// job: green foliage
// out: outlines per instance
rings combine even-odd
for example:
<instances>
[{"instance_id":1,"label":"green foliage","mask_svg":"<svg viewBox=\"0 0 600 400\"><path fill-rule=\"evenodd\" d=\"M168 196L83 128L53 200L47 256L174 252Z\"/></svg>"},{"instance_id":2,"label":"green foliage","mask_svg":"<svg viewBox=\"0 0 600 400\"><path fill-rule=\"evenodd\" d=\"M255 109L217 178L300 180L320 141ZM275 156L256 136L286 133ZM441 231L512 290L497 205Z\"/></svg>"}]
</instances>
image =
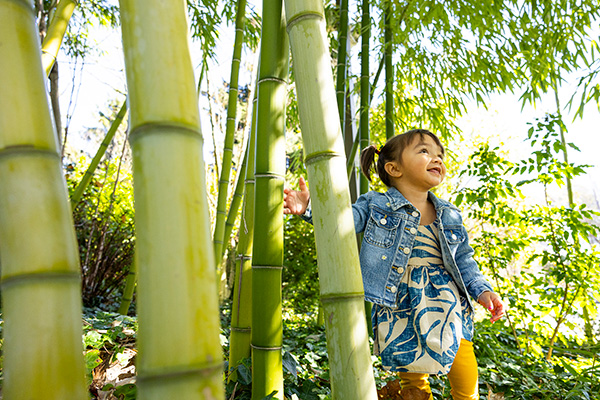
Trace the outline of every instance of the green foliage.
<instances>
[{"instance_id":1,"label":"green foliage","mask_svg":"<svg viewBox=\"0 0 600 400\"><path fill-rule=\"evenodd\" d=\"M285 398L300 400L321 400L330 399L329 373L325 333L324 327L312 324L312 318L304 314L297 313L294 309L289 308L284 313L283 352L284 384ZM252 371L251 360L248 358L243 360L237 365L228 370L237 372L237 381L227 381L226 388L226 398L230 399L247 400L251 399ZM223 334L226 334L229 327L227 323L228 306L222 305L222 322ZM272 393L264 399L276 397L281 398L276 393ZM227 351L227 344L226 339L223 343L225 352ZM226 372L225 377L229 377Z\"/></svg>"},{"instance_id":2,"label":"green foliage","mask_svg":"<svg viewBox=\"0 0 600 400\"><path fill-rule=\"evenodd\" d=\"M478 324L474 344L480 372L480 395L485 398L492 393L503 393L506 400L515 399L536 399L541 400L570 399L600 399L600 367L598 357L599 345L583 347L575 342L567 342L555 351L558 356L550 363L531 352L520 352L512 332L505 325L497 323L493 324L485 321Z\"/></svg>"},{"instance_id":3,"label":"green foliage","mask_svg":"<svg viewBox=\"0 0 600 400\"><path fill-rule=\"evenodd\" d=\"M298 313L302 312L307 313L314 313L318 307L319 291L317 260L313 227L299 218L293 216L285 218L284 243L284 267L282 279L283 283L283 295L284 301L290 302Z\"/></svg>"},{"instance_id":4,"label":"green foliage","mask_svg":"<svg viewBox=\"0 0 600 400\"><path fill-rule=\"evenodd\" d=\"M559 205L550 198L549 189L562 188L567 179L585 173L585 167L563 162L565 147L560 136L560 128L565 126L558 116L549 115L534 124L527 134L532 148L532 157L513 163L500 157L498 148L483 147L473 154L468 165L460 174L475 183L456 194L455 203L467 208L469 217L474 221L473 244L476 260L489 270L497 290L508 302L507 326L482 323L480 327L479 350L487 361L483 373L490 391L505 393L506 398L548 399L563 398L597 398L598 367L596 358L598 347L593 319L597 317L596 308L600 283L597 273L600 254L591 239L600 235L600 228L592 219L600 214L583 204ZM533 194L538 201L524 203L524 189ZM577 146L569 143L568 147L577 151Z\"/></svg>"},{"instance_id":5,"label":"green foliage","mask_svg":"<svg viewBox=\"0 0 600 400\"><path fill-rule=\"evenodd\" d=\"M82 268L82 290L84 306L108 305L114 301L117 293L121 291L129 269L133 262L135 237L134 232L134 221L132 177L129 172L123 172L118 160L100 164L97 174L93 177L80 202L73 212ZM71 164L67 166L66 179L71 193L80 181L89 161L82 157L76 165Z\"/></svg>"}]
</instances>

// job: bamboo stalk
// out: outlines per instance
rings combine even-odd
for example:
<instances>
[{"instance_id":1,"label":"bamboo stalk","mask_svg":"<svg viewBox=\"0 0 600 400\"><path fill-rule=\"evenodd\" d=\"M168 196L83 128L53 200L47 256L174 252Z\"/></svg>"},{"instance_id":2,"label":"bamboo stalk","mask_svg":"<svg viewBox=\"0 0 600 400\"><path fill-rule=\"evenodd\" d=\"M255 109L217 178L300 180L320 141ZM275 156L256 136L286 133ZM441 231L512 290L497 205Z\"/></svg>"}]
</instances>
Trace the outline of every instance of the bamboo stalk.
<instances>
[{"instance_id":1,"label":"bamboo stalk","mask_svg":"<svg viewBox=\"0 0 600 400\"><path fill-rule=\"evenodd\" d=\"M239 171L235 189L228 212L222 243L224 244L221 248L221 258L224 256L226 245L231 236L238 214L244 195L245 183L245 179L247 168L247 155L242 159L242 164Z\"/></svg>"},{"instance_id":2,"label":"bamboo stalk","mask_svg":"<svg viewBox=\"0 0 600 400\"><path fill-rule=\"evenodd\" d=\"M71 196L71 204L72 208L75 208L81 199L82 196L92 179L94 173L119 127L127 111L127 104L125 101L112 123L106 135L86 171L84 175Z\"/></svg>"},{"instance_id":3,"label":"bamboo stalk","mask_svg":"<svg viewBox=\"0 0 600 400\"><path fill-rule=\"evenodd\" d=\"M261 38L258 91L255 173L255 221L261 221L254 228L252 270L252 355L253 363L252 400L261 400L276 390L276 398L283 399L282 341L282 313L281 280L283 261L283 191L286 167L284 128L288 70L289 48L282 7L282 0L263 0L263 22Z\"/></svg>"},{"instance_id":4,"label":"bamboo stalk","mask_svg":"<svg viewBox=\"0 0 600 400\"><path fill-rule=\"evenodd\" d=\"M361 151L369 145L369 117L370 95L369 68L369 46L371 25L370 16L370 9L369 0L362 0L361 42L361 55L360 59L361 63L360 94L360 147ZM369 189L369 182L361 173L360 178L360 194L366 193Z\"/></svg>"},{"instance_id":5,"label":"bamboo stalk","mask_svg":"<svg viewBox=\"0 0 600 400\"><path fill-rule=\"evenodd\" d=\"M253 107L253 115L246 159L251 167L246 169L245 179L245 191L243 211L239 229L240 234L237 251L236 267L231 317L231 331L229 343L229 365L230 369L234 368L242 359L250 357L252 313L252 252L254 229L254 185L254 171L256 132L256 117L257 107ZM231 379L235 379L234 373ZM256 96L253 102L257 101Z\"/></svg>"},{"instance_id":6,"label":"bamboo stalk","mask_svg":"<svg viewBox=\"0 0 600 400\"><path fill-rule=\"evenodd\" d=\"M82 344L80 275L77 245L55 133L47 99L44 71L41 62L38 36L32 3L24 0L0 0L0 88L0 204L0 252L3 326L3 381L2 394L4 399L87 399Z\"/></svg>"},{"instance_id":7,"label":"bamboo stalk","mask_svg":"<svg viewBox=\"0 0 600 400\"><path fill-rule=\"evenodd\" d=\"M345 126L346 104L346 95L347 49L348 43L347 39L348 27L348 0L341 0L339 8L340 10L339 26L338 45L337 71L336 80L336 93L340 122L343 131ZM342 132L344 137L346 132Z\"/></svg>"},{"instance_id":8,"label":"bamboo stalk","mask_svg":"<svg viewBox=\"0 0 600 400\"><path fill-rule=\"evenodd\" d=\"M53 15L42 44L42 64L47 77L49 75L55 62L70 19L74 11L77 2L73 0L60 0Z\"/></svg>"},{"instance_id":9,"label":"bamboo stalk","mask_svg":"<svg viewBox=\"0 0 600 400\"><path fill-rule=\"evenodd\" d=\"M392 7L391 0L385 0L383 13L384 23L384 53L386 77L385 82L385 126L386 138L389 139L394 136L394 100L393 95L394 75L394 71L392 62L393 48L391 21Z\"/></svg>"},{"instance_id":10,"label":"bamboo stalk","mask_svg":"<svg viewBox=\"0 0 600 400\"><path fill-rule=\"evenodd\" d=\"M216 218L213 237L214 252L217 258L217 264L221 265L225 236L225 226L227 215L226 211L228 198L234 140L237 123L236 115L237 111L238 87L238 81L245 20L245 16L246 0L237 0L236 29L231 69L227 111L226 131L219 185L217 208Z\"/></svg>"},{"instance_id":11,"label":"bamboo stalk","mask_svg":"<svg viewBox=\"0 0 600 400\"><path fill-rule=\"evenodd\" d=\"M123 315L127 315L130 306L133 299L137 278L135 260L134 263L131 265L126 278L126 282L122 297L121 303L118 312Z\"/></svg>"},{"instance_id":12,"label":"bamboo stalk","mask_svg":"<svg viewBox=\"0 0 600 400\"><path fill-rule=\"evenodd\" d=\"M364 307L362 280L349 194L343 143L332 76L323 8L321 0L286 0L287 29L290 37L299 111L309 179L311 183L311 197L318 262L321 299L324 309L333 399L355 400L377 399L371 361Z\"/></svg>"},{"instance_id":13,"label":"bamboo stalk","mask_svg":"<svg viewBox=\"0 0 600 400\"><path fill-rule=\"evenodd\" d=\"M133 159L138 285L138 394L139 399L223 399L221 346L219 340L218 297L204 173L203 146L197 102L196 85L189 51L185 1L137 0L121 0L122 33L130 107L130 141Z\"/></svg>"}]
</instances>

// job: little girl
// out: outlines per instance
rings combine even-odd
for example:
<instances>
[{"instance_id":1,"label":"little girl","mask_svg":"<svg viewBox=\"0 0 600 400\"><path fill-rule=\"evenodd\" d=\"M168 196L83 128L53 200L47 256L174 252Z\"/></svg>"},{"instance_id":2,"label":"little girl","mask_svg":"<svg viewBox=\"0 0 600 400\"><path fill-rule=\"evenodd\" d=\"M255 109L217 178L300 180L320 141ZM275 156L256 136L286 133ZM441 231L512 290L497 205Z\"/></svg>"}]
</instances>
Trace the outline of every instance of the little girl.
<instances>
[{"instance_id":1,"label":"little girl","mask_svg":"<svg viewBox=\"0 0 600 400\"><path fill-rule=\"evenodd\" d=\"M473 307L470 296L492 312L491 322L500 319L504 313L504 304L481 273L474 259L460 211L450 203L439 199L429 191L440 184L445 177L444 149L437 136L427 130L417 129L392 137L379 151L373 144L362 151L360 160L362 171L370 181L370 172L377 156L376 171L381 180L389 189L384 193L372 191L360 196L353 206L356 233L364 232L360 253L360 261L366 300L373 303L374 353L380 355L385 370L398 371L402 386L401 397L406 400L412 399L423 400L433 399L428 380L429 374L448 374L453 400L478 399L478 371L472 344L473 332ZM304 179L300 178L298 191L284 189L284 213L301 215L310 222L309 192Z\"/></svg>"}]
</instances>

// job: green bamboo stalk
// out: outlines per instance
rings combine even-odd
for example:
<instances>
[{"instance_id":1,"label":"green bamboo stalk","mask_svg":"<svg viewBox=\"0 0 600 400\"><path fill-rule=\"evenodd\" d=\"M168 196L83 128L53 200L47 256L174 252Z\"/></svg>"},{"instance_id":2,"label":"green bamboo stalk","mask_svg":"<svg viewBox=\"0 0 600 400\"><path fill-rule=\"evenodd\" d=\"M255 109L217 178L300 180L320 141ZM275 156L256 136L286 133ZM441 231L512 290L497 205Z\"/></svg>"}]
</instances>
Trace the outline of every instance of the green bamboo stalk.
<instances>
[{"instance_id":1,"label":"green bamboo stalk","mask_svg":"<svg viewBox=\"0 0 600 400\"><path fill-rule=\"evenodd\" d=\"M255 221L261 221L254 228L252 270L252 353L253 365L252 400L261 400L276 390L276 398L283 400L282 340L282 314L281 281L283 261L283 191L286 167L284 130L287 87L289 48L281 0L262 0L263 20L260 51L259 76L257 83L258 91L255 172Z\"/></svg>"},{"instance_id":2,"label":"green bamboo stalk","mask_svg":"<svg viewBox=\"0 0 600 400\"><path fill-rule=\"evenodd\" d=\"M42 64L47 77L49 75L55 62L70 19L74 11L77 2L73 0L60 0L53 15L42 44Z\"/></svg>"},{"instance_id":3,"label":"green bamboo stalk","mask_svg":"<svg viewBox=\"0 0 600 400\"><path fill-rule=\"evenodd\" d=\"M386 138L389 139L394 136L394 101L393 96L394 74L392 59L393 49L392 38L391 17L392 9L391 0L385 0L383 16L384 20L384 53L386 77L385 82L385 124Z\"/></svg>"},{"instance_id":4,"label":"green bamboo stalk","mask_svg":"<svg viewBox=\"0 0 600 400\"><path fill-rule=\"evenodd\" d=\"M137 278L136 267L135 260L130 267L126 279L125 288L124 288L120 306L118 312L123 315L127 315L130 306L133 299Z\"/></svg>"},{"instance_id":5,"label":"green bamboo stalk","mask_svg":"<svg viewBox=\"0 0 600 400\"><path fill-rule=\"evenodd\" d=\"M360 98L360 126L359 130L360 134L360 151L369 145L369 115L370 93L369 70L369 46L371 25L370 16L370 9L369 0L362 0L362 7L361 36L361 59ZM367 179L362 174L360 177L360 194L366 193L369 189L369 184Z\"/></svg>"},{"instance_id":6,"label":"green bamboo stalk","mask_svg":"<svg viewBox=\"0 0 600 400\"><path fill-rule=\"evenodd\" d=\"M80 272L78 250L57 141L47 98L44 72L41 62L38 36L32 2L23 0L0 0L0 88L0 211L1 277L3 332L3 380L2 394L4 399L87 399L82 343Z\"/></svg>"},{"instance_id":7,"label":"green bamboo stalk","mask_svg":"<svg viewBox=\"0 0 600 400\"><path fill-rule=\"evenodd\" d=\"M364 306L362 281L347 178L344 168L346 164L341 128L336 110L337 103L331 74L330 61L323 6L320 0L286 0L286 10L298 99L299 114L306 156L305 161L311 186L311 197L318 262L321 299L324 308L332 392L332 399L355 400L376 399L377 395L372 369Z\"/></svg>"},{"instance_id":8,"label":"green bamboo stalk","mask_svg":"<svg viewBox=\"0 0 600 400\"><path fill-rule=\"evenodd\" d=\"M245 183L244 177L246 176L247 166L247 154L242 161L238 175L236 185L229 209L228 211L222 243L224 244L221 248L221 252L220 257L223 258L227 246L225 245L230 239L238 214L244 195Z\"/></svg>"},{"instance_id":9,"label":"green bamboo stalk","mask_svg":"<svg viewBox=\"0 0 600 400\"><path fill-rule=\"evenodd\" d=\"M125 101L112 123L107 133L90 164L84 175L71 196L71 204L72 208L76 207L85 191L90 183L95 171L120 125L123 120L127 110L127 104Z\"/></svg>"},{"instance_id":10,"label":"green bamboo stalk","mask_svg":"<svg viewBox=\"0 0 600 400\"><path fill-rule=\"evenodd\" d=\"M346 104L346 96L347 48L348 44L347 37L349 21L348 20L348 0L341 0L339 8L340 10L338 42L338 56L337 63L336 90L337 100L340 122L343 131L345 126ZM345 137L345 132L342 133Z\"/></svg>"},{"instance_id":11,"label":"green bamboo stalk","mask_svg":"<svg viewBox=\"0 0 600 400\"><path fill-rule=\"evenodd\" d=\"M217 208L213 239L214 252L217 258L217 264L221 264L225 237L225 226L227 215L226 211L228 198L234 140L235 131L237 125L236 121L238 90L238 81L245 22L245 16L246 0L237 0L236 29L231 69L227 111L226 131L219 185Z\"/></svg>"},{"instance_id":12,"label":"green bamboo stalk","mask_svg":"<svg viewBox=\"0 0 600 400\"><path fill-rule=\"evenodd\" d=\"M142 0L120 0L130 116L130 141L133 157L136 236L136 256L139 330L138 335L138 399L223 399L221 346L219 340L218 297L204 173L203 145L197 101L196 86L188 45L188 27L186 19L186 3L182 1Z\"/></svg>"},{"instance_id":13,"label":"green bamboo stalk","mask_svg":"<svg viewBox=\"0 0 600 400\"><path fill-rule=\"evenodd\" d=\"M257 106L253 107L251 127L246 159L251 167L247 169L244 177L245 185L245 191L243 211L239 229L239 239L238 243L231 318L231 330L229 344L229 367L234 368L242 359L250 357L252 313L252 253L254 229L254 195L255 191L254 172L256 134ZM255 97L253 101L255 105L257 100L255 91ZM235 379L234 373L231 379Z\"/></svg>"}]
</instances>

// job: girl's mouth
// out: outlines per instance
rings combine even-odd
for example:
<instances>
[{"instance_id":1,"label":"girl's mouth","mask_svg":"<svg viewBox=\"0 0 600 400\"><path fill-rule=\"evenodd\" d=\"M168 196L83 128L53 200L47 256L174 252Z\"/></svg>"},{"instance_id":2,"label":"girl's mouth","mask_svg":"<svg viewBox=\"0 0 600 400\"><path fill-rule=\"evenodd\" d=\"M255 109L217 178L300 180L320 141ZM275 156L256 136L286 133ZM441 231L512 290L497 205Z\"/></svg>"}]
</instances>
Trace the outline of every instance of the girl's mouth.
<instances>
[{"instance_id":1,"label":"girl's mouth","mask_svg":"<svg viewBox=\"0 0 600 400\"><path fill-rule=\"evenodd\" d=\"M439 167L432 167L434 168L430 168L429 171L431 171L435 172L440 175L441 175L442 171L443 170Z\"/></svg>"}]
</instances>

